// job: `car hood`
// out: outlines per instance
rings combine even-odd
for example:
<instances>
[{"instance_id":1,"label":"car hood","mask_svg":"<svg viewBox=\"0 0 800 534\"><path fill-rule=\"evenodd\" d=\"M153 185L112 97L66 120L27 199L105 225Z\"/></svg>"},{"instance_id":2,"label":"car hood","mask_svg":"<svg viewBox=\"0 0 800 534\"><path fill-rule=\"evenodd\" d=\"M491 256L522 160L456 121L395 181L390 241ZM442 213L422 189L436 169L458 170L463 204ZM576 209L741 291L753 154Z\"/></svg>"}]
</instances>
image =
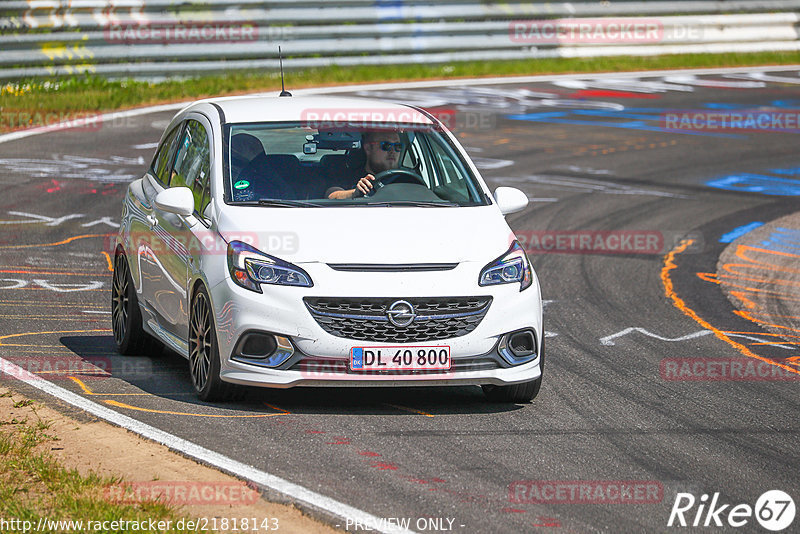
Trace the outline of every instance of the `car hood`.
<instances>
[{"instance_id":1,"label":"car hood","mask_svg":"<svg viewBox=\"0 0 800 534\"><path fill-rule=\"evenodd\" d=\"M490 261L508 249L514 237L504 218L494 206L433 208L402 207L316 208L278 208L225 206L218 218L218 230L226 241L237 240L246 242L266 253L294 263L319 262L341 264L383 264L450 263L469 261Z\"/></svg>"}]
</instances>

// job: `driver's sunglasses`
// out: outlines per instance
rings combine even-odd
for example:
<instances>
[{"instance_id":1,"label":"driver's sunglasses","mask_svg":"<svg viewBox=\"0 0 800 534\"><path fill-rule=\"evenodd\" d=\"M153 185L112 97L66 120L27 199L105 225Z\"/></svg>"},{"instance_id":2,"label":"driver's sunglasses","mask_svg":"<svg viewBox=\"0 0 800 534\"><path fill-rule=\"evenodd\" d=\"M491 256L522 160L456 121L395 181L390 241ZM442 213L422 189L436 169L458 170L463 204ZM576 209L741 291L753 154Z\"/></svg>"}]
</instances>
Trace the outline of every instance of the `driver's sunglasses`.
<instances>
[{"instance_id":1,"label":"driver's sunglasses","mask_svg":"<svg viewBox=\"0 0 800 534\"><path fill-rule=\"evenodd\" d=\"M372 143L380 143L380 150L387 152L391 152L393 147L395 152L402 152L404 145L402 142L394 142L384 141L378 142L376 141Z\"/></svg>"}]
</instances>

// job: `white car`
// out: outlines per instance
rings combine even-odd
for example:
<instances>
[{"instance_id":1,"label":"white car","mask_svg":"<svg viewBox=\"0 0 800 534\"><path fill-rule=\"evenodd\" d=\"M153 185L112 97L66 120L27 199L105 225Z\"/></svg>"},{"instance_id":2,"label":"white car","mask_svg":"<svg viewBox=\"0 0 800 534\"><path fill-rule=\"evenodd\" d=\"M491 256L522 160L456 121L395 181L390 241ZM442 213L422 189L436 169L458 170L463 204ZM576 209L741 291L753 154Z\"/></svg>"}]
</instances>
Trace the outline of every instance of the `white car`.
<instances>
[{"instance_id":1,"label":"white car","mask_svg":"<svg viewBox=\"0 0 800 534\"><path fill-rule=\"evenodd\" d=\"M211 99L190 104L172 119L144 176L130 184L123 205L120 229L115 248L112 300L113 337L121 354L143 354L157 340L187 358L197 396L208 401L228 399L241 385L280 388L299 386L412 386L481 385L490 401L529 402L541 388L544 353L541 294L537 276L503 216L525 208L528 197L518 189L499 187L493 196L458 140L437 119L422 109L378 101L349 98L260 96ZM380 149L396 166L382 172L367 172ZM375 179L368 195L355 194L354 184L368 173Z\"/></svg>"}]
</instances>

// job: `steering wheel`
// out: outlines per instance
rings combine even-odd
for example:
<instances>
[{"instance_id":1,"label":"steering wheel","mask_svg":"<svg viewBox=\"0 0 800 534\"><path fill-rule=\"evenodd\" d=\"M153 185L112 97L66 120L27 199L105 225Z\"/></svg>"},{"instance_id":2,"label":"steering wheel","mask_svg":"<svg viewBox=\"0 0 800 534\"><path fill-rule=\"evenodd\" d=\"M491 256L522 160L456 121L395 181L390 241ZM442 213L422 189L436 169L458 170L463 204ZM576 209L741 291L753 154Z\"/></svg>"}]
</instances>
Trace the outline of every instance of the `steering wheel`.
<instances>
[{"instance_id":1,"label":"steering wheel","mask_svg":"<svg viewBox=\"0 0 800 534\"><path fill-rule=\"evenodd\" d=\"M387 185L391 184L404 177L413 178L415 182L408 182L411 183L417 183L426 187L427 189L427 185L421 175L411 170L397 168L399 169L389 169L378 173L374 175L375 179L372 183L374 187L364 196L373 196L377 190Z\"/></svg>"}]
</instances>

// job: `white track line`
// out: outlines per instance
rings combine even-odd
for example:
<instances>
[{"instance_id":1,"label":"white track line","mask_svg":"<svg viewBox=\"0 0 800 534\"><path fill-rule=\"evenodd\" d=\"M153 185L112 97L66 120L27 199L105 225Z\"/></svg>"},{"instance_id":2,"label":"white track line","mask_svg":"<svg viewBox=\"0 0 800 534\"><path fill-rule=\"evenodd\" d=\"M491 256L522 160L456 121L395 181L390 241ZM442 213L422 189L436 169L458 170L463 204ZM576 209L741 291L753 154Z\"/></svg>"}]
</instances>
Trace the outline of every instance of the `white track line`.
<instances>
[{"instance_id":1,"label":"white track line","mask_svg":"<svg viewBox=\"0 0 800 534\"><path fill-rule=\"evenodd\" d=\"M227 457L100 405L37 376L0 357L0 370L4 376L9 376L36 388L60 400L116 425L163 445L173 450L234 475L271 489L318 510L322 510L347 520L357 521L364 525L369 525L374 531L394 534L413 532L381 520L377 517L283 479Z\"/></svg>"},{"instance_id":2,"label":"white track line","mask_svg":"<svg viewBox=\"0 0 800 534\"><path fill-rule=\"evenodd\" d=\"M102 406L29 373L10 362L0 358L1 370L65 402L103 419L177 451L227 472L277 491L311 507L372 526L374 531L390 533L411 532L387 523L372 515L245 464L232 459ZM667 75L692 74L699 75L793 70L800 69L800 65L780 66L644 71L617 73L595 73L441 80L413 82L370 84L295 90L296 95L328 94L367 90L385 90L426 88L459 85L489 85L546 82L562 79L595 79L610 76L615 78L628 77L655 77ZM192 101L147 107L104 114L98 118L103 121L109 121L154 113L181 109ZM59 130L57 125L0 135L0 143L68 129Z\"/></svg>"},{"instance_id":3,"label":"white track line","mask_svg":"<svg viewBox=\"0 0 800 534\"><path fill-rule=\"evenodd\" d=\"M698 75L731 74L747 72L776 72L800 69L800 65L779 65L775 66L663 70L602 73L589 73L554 75L517 76L484 78L433 80L412 82L398 82L366 84L292 90L297 95L318 95L357 91L377 90L416 89L437 87L512 84L546 82L573 79L600 79L606 77L621 78L654 77L687 74ZM158 112L179 110L195 100L189 100L184 102L126 110L101 115L96 119L104 122ZM0 136L0 144L28 137L56 131L66 131L70 128L60 126L69 124L69 120L63 123L14 132ZM273 94L277 91L271 91L253 94Z\"/></svg>"}]
</instances>

